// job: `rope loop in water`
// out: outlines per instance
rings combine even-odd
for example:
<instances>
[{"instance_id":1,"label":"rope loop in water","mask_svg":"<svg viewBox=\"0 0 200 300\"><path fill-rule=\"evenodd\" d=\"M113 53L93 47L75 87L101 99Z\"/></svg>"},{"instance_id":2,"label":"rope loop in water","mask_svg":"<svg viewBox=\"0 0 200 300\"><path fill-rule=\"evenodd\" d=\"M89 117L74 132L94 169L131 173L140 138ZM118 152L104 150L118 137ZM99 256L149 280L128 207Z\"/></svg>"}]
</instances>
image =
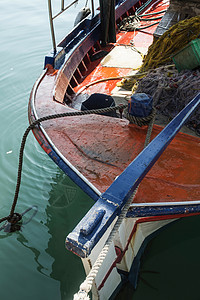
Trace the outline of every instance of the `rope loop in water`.
<instances>
[{"instance_id":1,"label":"rope loop in water","mask_svg":"<svg viewBox=\"0 0 200 300\"><path fill-rule=\"evenodd\" d=\"M118 106L99 109L88 110L84 111L75 111L58 114L50 115L43 117L40 118L34 121L28 126L23 135L21 143L19 156L18 171L16 187L13 201L9 216L0 219L0 223L6 221L11 224L16 224L21 220L20 215L22 218L22 215L15 213L15 209L17 204L21 182L22 171L23 159L24 151L26 140L30 131L32 130L42 122L44 121L61 118L66 117L75 116L79 116L93 114L102 114L102 113L114 111L119 110L120 114L121 115L124 108L127 108L127 104L119 104ZM151 121L154 116L154 110L149 117L144 118L132 117L131 121L139 126L146 125ZM17 230L18 226L15 226L16 231Z\"/></svg>"}]
</instances>

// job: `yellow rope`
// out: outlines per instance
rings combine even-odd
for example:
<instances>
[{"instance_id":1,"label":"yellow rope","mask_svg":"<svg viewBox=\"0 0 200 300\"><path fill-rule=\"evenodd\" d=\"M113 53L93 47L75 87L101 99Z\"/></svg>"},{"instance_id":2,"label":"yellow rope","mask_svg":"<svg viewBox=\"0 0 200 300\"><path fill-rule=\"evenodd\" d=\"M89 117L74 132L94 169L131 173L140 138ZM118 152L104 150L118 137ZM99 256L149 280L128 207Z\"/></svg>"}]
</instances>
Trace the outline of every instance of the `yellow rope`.
<instances>
[{"instance_id":1,"label":"yellow rope","mask_svg":"<svg viewBox=\"0 0 200 300\"><path fill-rule=\"evenodd\" d=\"M153 69L151 69L145 72L138 73L133 75L123 77L123 79L115 85L119 86L117 87L122 87L127 90L132 90L133 94L136 89L137 89L139 81L138 80L143 78L144 77L151 71L156 70L163 69L163 66ZM168 71L169 75L167 76L171 76L171 72L172 74L176 71L172 70L168 70L168 69L172 68L172 69L176 66L173 64L169 64L171 65L166 65L164 68Z\"/></svg>"},{"instance_id":2,"label":"yellow rope","mask_svg":"<svg viewBox=\"0 0 200 300\"><path fill-rule=\"evenodd\" d=\"M150 47L147 54L144 58L143 63L141 67L139 72L149 71L151 70L170 63L172 55L176 53L186 46L190 41L199 37L200 31L200 16L197 16L181 21L174 25L167 31L157 40L156 39ZM120 86L128 90L132 90L133 94L137 88L138 84L138 79L144 78L144 74L143 76L137 78L135 76L128 79L123 77L122 81L117 83L117 86Z\"/></svg>"},{"instance_id":3,"label":"yellow rope","mask_svg":"<svg viewBox=\"0 0 200 300\"><path fill-rule=\"evenodd\" d=\"M157 40L150 46L147 55L145 56L141 70L145 71L151 68L155 68L161 65L163 65L171 61L171 56L179 51L187 45L191 41L199 36L200 32L200 16L197 16L181 21L174 25L167 31Z\"/></svg>"}]
</instances>

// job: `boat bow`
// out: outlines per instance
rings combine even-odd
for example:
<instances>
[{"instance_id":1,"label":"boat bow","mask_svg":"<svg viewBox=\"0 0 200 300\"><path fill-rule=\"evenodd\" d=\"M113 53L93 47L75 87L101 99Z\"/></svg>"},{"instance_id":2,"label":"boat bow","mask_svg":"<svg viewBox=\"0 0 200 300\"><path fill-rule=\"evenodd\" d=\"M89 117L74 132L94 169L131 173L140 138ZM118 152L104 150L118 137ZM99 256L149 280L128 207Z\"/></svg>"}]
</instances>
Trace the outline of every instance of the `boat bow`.
<instances>
[{"instance_id":1,"label":"boat bow","mask_svg":"<svg viewBox=\"0 0 200 300\"><path fill-rule=\"evenodd\" d=\"M88 256L91 252L91 251L101 238L113 221L120 213L124 205L145 176L159 158L163 152L190 116L200 104L200 94L198 94L154 139L134 160L111 185L99 198L97 202L93 206L72 232L67 237L66 242L66 246L68 250L72 251L83 258Z\"/></svg>"}]
</instances>

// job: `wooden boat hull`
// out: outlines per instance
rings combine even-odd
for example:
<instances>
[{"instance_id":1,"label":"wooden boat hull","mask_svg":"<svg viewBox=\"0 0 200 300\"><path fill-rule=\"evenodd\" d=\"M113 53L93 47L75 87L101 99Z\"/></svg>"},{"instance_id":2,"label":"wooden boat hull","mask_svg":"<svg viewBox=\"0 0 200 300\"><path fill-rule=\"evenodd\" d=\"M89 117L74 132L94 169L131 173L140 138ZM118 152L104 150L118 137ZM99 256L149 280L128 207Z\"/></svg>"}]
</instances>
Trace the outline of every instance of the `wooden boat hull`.
<instances>
[{"instance_id":1,"label":"wooden boat hull","mask_svg":"<svg viewBox=\"0 0 200 300\"><path fill-rule=\"evenodd\" d=\"M43 149L49 156L75 183L93 199L96 203L73 232L68 235L66 242L67 248L82 258L86 273L88 273L98 256L125 202L126 197L119 196L114 200L106 193L118 177L132 162L143 149L147 126L141 128L133 124L129 124L128 120L93 114L89 116L73 116L46 121L33 129L35 137ZM199 139L183 133L179 133L141 183L133 203L120 227L116 237L109 249L109 252L101 267L93 285L93 299L108 299L113 296L117 288L122 282L121 274L126 275L136 288L139 265L139 259L147 242L164 227L180 217L195 215L200 213L199 150ZM93 18L86 18L67 35L60 44L56 55L49 54L45 60L45 70L34 86L31 95L29 105L29 119L30 123L43 116L78 111L70 105L71 99L86 90L85 94L102 93L111 95L118 81L132 70L132 66L113 66L113 61L101 63L101 56L93 62L91 58L105 50L110 54L115 49L128 48L127 44L134 40L134 46L141 50L148 47L153 40L154 25L149 31L136 34L118 32L116 45L111 44L103 48L99 42L101 31L98 12ZM134 13L142 3L136 0L128 1L117 2L116 9L116 21ZM154 9L158 12L167 7L169 3L158 6L159 0L148 4L145 9ZM155 125L153 129L152 138L158 137L163 127ZM96 84L92 84L97 80L108 77L117 78ZM81 236L80 229L89 230L88 236Z\"/></svg>"},{"instance_id":2,"label":"wooden boat hull","mask_svg":"<svg viewBox=\"0 0 200 300\"><path fill-rule=\"evenodd\" d=\"M36 138L45 151L63 171L93 199L97 200L99 195L107 189L113 181L129 164L138 154L142 150L146 133L146 127L140 128L134 125L130 125L128 120L124 120L97 115L92 115L88 118L87 116L62 118L44 122L38 127L33 129ZM126 75L131 69L103 67L99 60L92 64L89 55L94 47L98 50L102 48L98 42L100 26L97 19L89 22L93 24L92 29L86 36L82 37L78 33L78 28L63 40L60 44L67 53L65 57L65 62L59 72L52 72L48 69L41 76L34 86L29 105L29 122L46 115L56 114L75 110L63 103L64 95L68 94L71 87L75 92L89 83L99 78L120 75ZM198 172L199 163L197 154L199 150L199 142L197 138L180 133L169 147L151 173L145 178L141 188L135 200L136 203L194 201L199 199ZM102 91L109 94L116 85L116 80L111 80L92 86L87 90L88 94ZM118 7L116 18L123 14L128 5L130 10L134 12L134 5L125 3ZM152 42L152 35L145 35L142 40L143 44ZM152 137L156 136L162 128L158 126L154 126ZM118 42L122 43L126 36L119 33ZM54 62L55 66L62 56L61 50ZM134 34L128 33L126 38L128 42ZM136 35L136 45L142 44L140 40ZM48 56L45 63L50 62ZM79 84L72 87L79 80ZM86 21L82 26L88 25ZM95 68L91 73L90 68ZM170 188L171 194L167 193ZM169 163L171 167L167 168ZM84 80L79 77L83 76Z\"/></svg>"}]
</instances>

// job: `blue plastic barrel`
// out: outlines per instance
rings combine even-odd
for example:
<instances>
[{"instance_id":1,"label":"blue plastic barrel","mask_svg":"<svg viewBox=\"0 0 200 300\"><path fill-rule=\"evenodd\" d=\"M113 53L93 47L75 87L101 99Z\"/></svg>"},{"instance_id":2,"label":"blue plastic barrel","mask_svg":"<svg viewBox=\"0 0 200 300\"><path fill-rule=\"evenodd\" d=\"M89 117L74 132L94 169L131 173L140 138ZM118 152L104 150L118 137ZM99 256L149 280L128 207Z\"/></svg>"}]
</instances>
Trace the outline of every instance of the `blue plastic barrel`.
<instances>
[{"instance_id":1,"label":"blue plastic barrel","mask_svg":"<svg viewBox=\"0 0 200 300\"><path fill-rule=\"evenodd\" d=\"M130 100L128 104L128 113L133 116L138 117L146 117L151 113L153 104L153 99L151 96L144 93L136 93L132 95Z\"/></svg>"}]
</instances>

